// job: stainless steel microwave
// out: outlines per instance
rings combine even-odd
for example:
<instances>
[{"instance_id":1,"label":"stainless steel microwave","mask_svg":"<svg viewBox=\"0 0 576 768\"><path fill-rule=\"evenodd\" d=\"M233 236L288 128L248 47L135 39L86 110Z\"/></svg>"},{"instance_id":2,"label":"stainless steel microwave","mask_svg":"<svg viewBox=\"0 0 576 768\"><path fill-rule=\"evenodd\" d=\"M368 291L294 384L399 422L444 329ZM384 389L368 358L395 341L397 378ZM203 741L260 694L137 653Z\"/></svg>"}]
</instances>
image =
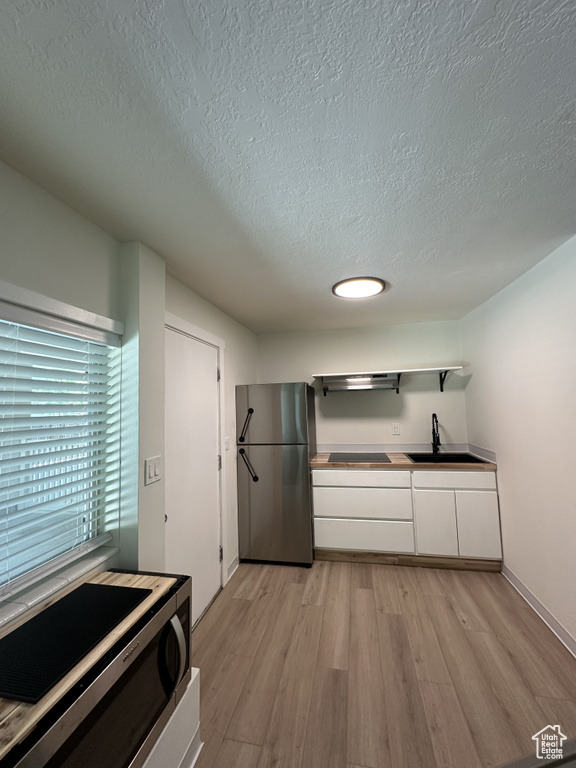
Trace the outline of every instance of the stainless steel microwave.
<instances>
[{"instance_id":1,"label":"stainless steel microwave","mask_svg":"<svg viewBox=\"0 0 576 768\"><path fill-rule=\"evenodd\" d=\"M154 745L182 696L191 678L190 658L191 580L189 576L178 576L175 584L52 709L21 744L13 748L0 763L0 768L140 768Z\"/></svg>"}]
</instances>

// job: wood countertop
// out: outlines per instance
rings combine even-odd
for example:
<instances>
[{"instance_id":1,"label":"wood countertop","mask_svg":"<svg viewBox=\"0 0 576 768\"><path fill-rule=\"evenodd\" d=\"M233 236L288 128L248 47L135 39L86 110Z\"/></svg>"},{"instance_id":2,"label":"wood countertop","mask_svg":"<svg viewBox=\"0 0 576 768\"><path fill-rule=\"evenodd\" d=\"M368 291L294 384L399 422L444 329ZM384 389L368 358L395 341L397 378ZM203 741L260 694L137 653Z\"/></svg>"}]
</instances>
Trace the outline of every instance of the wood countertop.
<instances>
[{"instance_id":1,"label":"wood countertop","mask_svg":"<svg viewBox=\"0 0 576 768\"><path fill-rule=\"evenodd\" d=\"M0 760L17 744L21 742L33 729L41 719L83 676L117 641L129 629L133 626L176 581L176 578L136 574L101 572L85 580L89 583L150 589L152 593L145 598L141 603L96 646L55 686L36 705L0 698ZM43 605L41 609L32 609L10 625L2 634L6 634L45 609L48 605ZM55 595L52 604L80 585L75 583L70 589L64 589Z\"/></svg>"},{"instance_id":2,"label":"wood countertop","mask_svg":"<svg viewBox=\"0 0 576 768\"><path fill-rule=\"evenodd\" d=\"M391 462L363 462L341 461L329 461L330 452L316 454L310 463L311 469L350 469L409 470L421 469L428 470L455 470L494 471L498 468L495 463L486 461L465 463L457 462L413 462L405 453L391 452L385 452Z\"/></svg>"}]
</instances>

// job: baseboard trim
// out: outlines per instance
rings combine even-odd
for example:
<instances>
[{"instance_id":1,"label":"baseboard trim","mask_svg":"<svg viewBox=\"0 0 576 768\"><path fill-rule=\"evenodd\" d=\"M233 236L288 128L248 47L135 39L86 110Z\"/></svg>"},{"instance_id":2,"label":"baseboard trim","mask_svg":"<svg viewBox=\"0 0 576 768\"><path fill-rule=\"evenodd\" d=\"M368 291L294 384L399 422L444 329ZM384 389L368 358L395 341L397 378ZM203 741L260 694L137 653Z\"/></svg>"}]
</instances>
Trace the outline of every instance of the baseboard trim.
<instances>
[{"instance_id":1,"label":"baseboard trim","mask_svg":"<svg viewBox=\"0 0 576 768\"><path fill-rule=\"evenodd\" d=\"M511 570L508 566L502 564L502 574L558 638L572 655L576 658L576 640L536 597Z\"/></svg>"},{"instance_id":2,"label":"baseboard trim","mask_svg":"<svg viewBox=\"0 0 576 768\"><path fill-rule=\"evenodd\" d=\"M227 569L227 581L229 581L232 576L239 566L239 558L237 555L232 562L230 564Z\"/></svg>"},{"instance_id":3,"label":"baseboard trim","mask_svg":"<svg viewBox=\"0 0 576 768\"><path fill-rule=\"evenodd\" d=\"M314 556L316 560L378 564L466 570L479 571L500 572L502 564L500 560L492 560L405 554L394 554L348 550L314 549Z\"/></svg>"}]
</instances>

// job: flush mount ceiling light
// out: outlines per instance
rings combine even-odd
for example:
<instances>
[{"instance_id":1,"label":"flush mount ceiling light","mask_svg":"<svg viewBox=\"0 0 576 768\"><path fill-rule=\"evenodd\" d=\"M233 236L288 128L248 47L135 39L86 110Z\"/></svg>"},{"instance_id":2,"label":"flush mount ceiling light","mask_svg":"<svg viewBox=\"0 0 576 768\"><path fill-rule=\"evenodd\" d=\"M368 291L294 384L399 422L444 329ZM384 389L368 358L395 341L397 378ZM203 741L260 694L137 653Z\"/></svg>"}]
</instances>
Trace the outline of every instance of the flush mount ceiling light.
<instances>
[{"instance_id":1,"label":"flush mount ceiling light","mask_svg":"<svg viewBox=\"0 0 576 768\"><path fill-rule=\"evenodd\" d=\"M382 280L378 278L364 276L343 280L335 284L332 288L332 292L337 296L342 298L353 299L367 298L378 294L384 291L386 287L386 283Z\"/></svg>"}]
</instances>

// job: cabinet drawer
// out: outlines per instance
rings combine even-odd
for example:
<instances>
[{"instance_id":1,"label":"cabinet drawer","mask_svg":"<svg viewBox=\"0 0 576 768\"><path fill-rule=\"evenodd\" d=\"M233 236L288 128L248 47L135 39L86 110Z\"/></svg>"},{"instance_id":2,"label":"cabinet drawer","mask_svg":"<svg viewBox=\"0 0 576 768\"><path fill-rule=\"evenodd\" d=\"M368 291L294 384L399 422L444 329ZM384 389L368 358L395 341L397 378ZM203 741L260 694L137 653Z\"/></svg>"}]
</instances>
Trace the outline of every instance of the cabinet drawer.
<instances>
[{"instance_id":1,"label":"cabinet drawer","mask_svg":"<svg viewBox=\"0 0 576 768\"><path fill-rule=\"evenodd\" d=\"M314 518L315 548L350 550L359 550L371 552L387 552L414 553L414 541L413 526L412 522L395 521L353 520Z\"/></svg>"},{"instance_id":2,"label":"cabinet drawer","mask_svg":"<svg viewBox=\"0 0 576 768\"><path fill-rule=\"evenodd\" d=\"M494 472L483 471L479 472L469 471L413 471L413 488L433 488L468 489L496 489L496 477Z\"/></svg>"},{"instance_id":3,"label":"cabinet drawer","mask_svg":"<svg viewBox=\"0 0 576 768\"><path fill-rule=\"evenodd\" d=\"M411 490L402 488L328 487L313 487L314 516L318 517L349 518L393 519L412 520L412 501Z\"/></svg>"},{"instance_id":4,"label":"cabinet drawer","mask_svg":"<svg viewBox=\"0 0 576 768\"><path fill-rule=\"evenodd\" d=\"M363 470L333 469L314 469L312 473L312 481L314 486L372 487L383 488L410 488L410 471L378 470L369 469Z\"/></svg>"}]
</instances>

